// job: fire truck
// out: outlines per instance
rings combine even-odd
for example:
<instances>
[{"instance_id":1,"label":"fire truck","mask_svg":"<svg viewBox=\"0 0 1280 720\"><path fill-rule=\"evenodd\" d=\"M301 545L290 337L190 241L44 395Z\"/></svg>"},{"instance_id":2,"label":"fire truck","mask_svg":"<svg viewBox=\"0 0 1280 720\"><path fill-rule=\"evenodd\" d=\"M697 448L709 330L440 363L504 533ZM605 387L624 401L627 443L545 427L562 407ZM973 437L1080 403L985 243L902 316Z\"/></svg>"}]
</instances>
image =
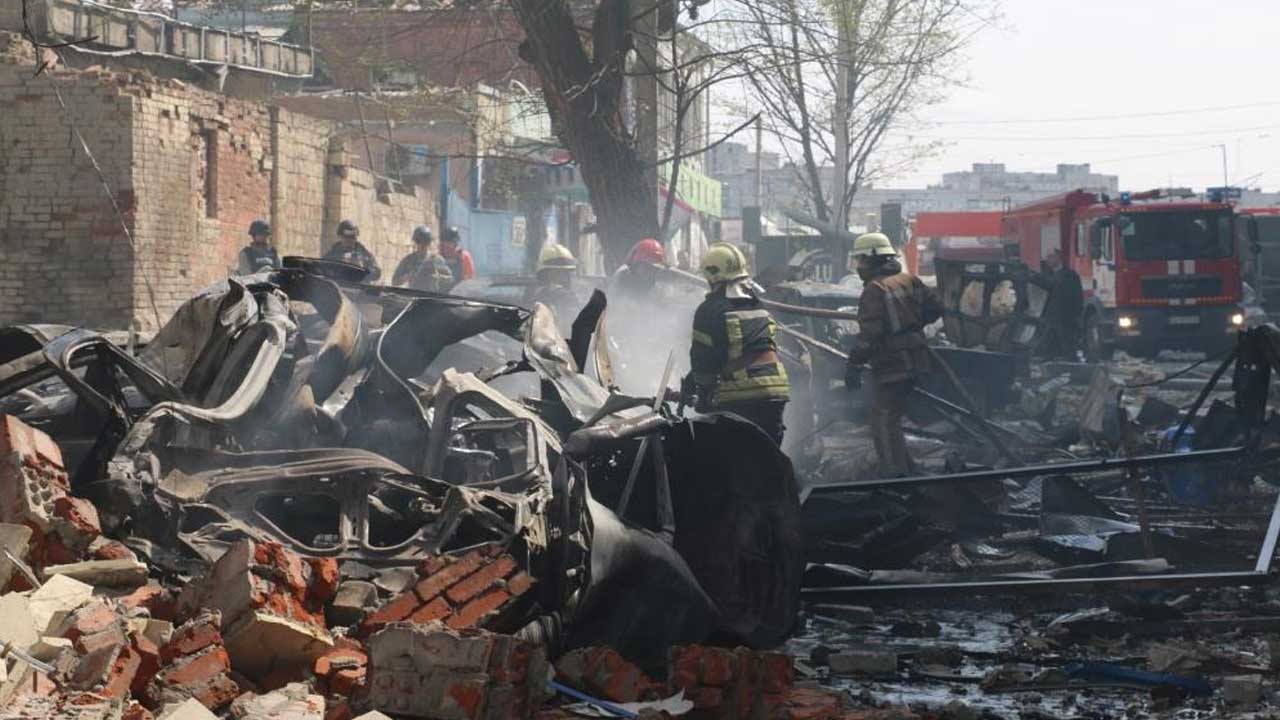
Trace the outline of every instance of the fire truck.
<instances>
[{"instance_id":1,"label":"fire truck","mask_svg":"<svg viewBox=\"0 0 1280 720\"><path fill-rule=\"evenodd\" d=\"M1195 201L1190 191L1122 193L1116 198L1082 189L1009 210L1002 220L1003 241L1030 267L1037 270L1052 250L1061 249L1066 263L1079 274L1084 291L1083 343L1087 359L1107 359L1116 347L1134 355L1150 356L1164 349L1188 349L1214 353L1229 347L1247 319L1240 305L1242 297L1241 260L1235 241L1235 216L1230 203Z\"/></svg>"}]
</instances>

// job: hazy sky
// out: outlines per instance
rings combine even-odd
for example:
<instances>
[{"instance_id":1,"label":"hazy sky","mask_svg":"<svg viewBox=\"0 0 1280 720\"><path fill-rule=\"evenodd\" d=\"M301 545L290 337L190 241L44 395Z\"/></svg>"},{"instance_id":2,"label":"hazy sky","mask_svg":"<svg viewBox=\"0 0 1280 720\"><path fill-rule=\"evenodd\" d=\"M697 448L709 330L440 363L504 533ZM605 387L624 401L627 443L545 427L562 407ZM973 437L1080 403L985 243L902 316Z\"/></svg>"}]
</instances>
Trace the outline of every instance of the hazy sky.
<instances>
[{"instance_id":1,"label":"hazy sky","mask_svg":"<svg viewBox=\"0 0 1280 720\"><path fill-rule=\"evenodd\" d=\"M1118 174L1123 188L1138 190L1169 184L1199 188L1223 182L1222 154L1217 145L1226 143L1230 183L1280 190L1280 0L1003 0L1001 26L983 32L968 52L968 87L955 90L947 102L926 114L934 125L920 134L948 141L946 150L911 173L881 185L918 186L938 182L944 171L968 168L972 162L1003 162L1012 170L1052 171L1057 163L1092 163L1095 171Z\"/></svg>"}]
</instances>

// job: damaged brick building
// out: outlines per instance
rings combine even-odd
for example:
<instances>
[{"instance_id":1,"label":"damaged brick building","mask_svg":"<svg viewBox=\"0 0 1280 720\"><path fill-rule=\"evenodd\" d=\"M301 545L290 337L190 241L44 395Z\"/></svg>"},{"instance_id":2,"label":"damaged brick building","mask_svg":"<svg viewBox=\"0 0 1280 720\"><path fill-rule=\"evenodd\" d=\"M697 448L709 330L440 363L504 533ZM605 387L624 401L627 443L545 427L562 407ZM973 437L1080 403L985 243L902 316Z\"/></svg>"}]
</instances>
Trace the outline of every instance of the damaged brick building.
<instances>
[{"instance_id":1,"label":"damaged brick building","mask_svg":"<svg viewBox=\"0 0 1280 720\"><path fill-rule=\"evenodd\" d=\"M320 255L333 241L333 230L340 218L354 219L362 229L361 239L386 267L410 250L412 226L435 223L437 202L429 190L392 183L356 166L332 122L282 109L246 90L242 98L217 90L255 87L245 81L231 82L228 75L278 77L289 73L243 65L214 66L189 59L173 47L147 53L131 46L159 16L98 8L106 20L67 15L84 28L98 20L121 23L128 32L104 33L99 45L119 36L118 56L99 55L82 46L40 56L22 37L18 3L0 11L0 255L7 259L0 271L0 322L73 322L105 328L154 328L194 291L227 275L246 240L247 224L259 217L270 220L280 254ZM48 3L50 25L35 29L58 38L55 9L73 13L85 10L75 2ZM172 44L180 35L180 27L161 33ZM94 158L87 157L76 134L78 129ZM102 181L116 198L118 215Z\"/></svg>"}]
</instances>

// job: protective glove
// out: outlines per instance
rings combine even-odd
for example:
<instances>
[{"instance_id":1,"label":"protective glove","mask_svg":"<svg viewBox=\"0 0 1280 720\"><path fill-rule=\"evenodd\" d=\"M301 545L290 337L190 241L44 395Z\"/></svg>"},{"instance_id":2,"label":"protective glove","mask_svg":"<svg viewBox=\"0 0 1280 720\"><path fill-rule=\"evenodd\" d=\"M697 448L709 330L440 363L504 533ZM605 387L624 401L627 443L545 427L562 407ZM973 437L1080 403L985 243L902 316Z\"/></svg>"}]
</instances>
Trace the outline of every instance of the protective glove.
<instances>
[{"instance_id":1,"label":"protective glove","mask_svg":"<svg viewBox=\"0 0 1280 720\"><path fill-rule=\"evenodd\" d=\"M847 390L852 391L862 388L862 374L863 370L862 366L850 363L846 365L845 374L845 385Z\"/></svg>"},{"instance_id":2,"label":"protective glove","mask_svg":"<svg viewBox=\"0 0 1280 720\"><path fill-rule=\"evenodd\" d=\"M679 392L687 400L697 393L697 387L691 372L682 378L681 384Z\"/></svg>"}]
</instances>

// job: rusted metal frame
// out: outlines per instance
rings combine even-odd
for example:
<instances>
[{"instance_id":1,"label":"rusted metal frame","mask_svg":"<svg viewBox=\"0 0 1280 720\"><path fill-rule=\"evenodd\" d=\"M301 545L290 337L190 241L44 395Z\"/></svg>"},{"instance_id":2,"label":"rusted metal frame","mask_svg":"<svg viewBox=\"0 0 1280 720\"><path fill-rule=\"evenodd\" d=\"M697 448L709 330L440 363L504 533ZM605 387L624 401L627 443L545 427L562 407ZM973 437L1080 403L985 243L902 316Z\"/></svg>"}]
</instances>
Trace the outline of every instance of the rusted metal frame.
<instances>
[{"instance_id":1,"label":"rusted metal frame","mask_svg":"<svg viewBox=\"0 0 1280 720\"><path fill-rule=\"evenodd\" d=\"M815 485L808 489L808 496L863 491L875 488L898 487L1010 479L1025 479L1045 475L1068 475L1127 469L1131 467L1154 467L1212 461L1225 461L1241 458L1249 451L1246 447L1234 447L1187 452L1146 455L1127 458L1106 458L1084 461L1057 463L946 474L882 479L877 478Z\"/></svg>"}]
</instances>

